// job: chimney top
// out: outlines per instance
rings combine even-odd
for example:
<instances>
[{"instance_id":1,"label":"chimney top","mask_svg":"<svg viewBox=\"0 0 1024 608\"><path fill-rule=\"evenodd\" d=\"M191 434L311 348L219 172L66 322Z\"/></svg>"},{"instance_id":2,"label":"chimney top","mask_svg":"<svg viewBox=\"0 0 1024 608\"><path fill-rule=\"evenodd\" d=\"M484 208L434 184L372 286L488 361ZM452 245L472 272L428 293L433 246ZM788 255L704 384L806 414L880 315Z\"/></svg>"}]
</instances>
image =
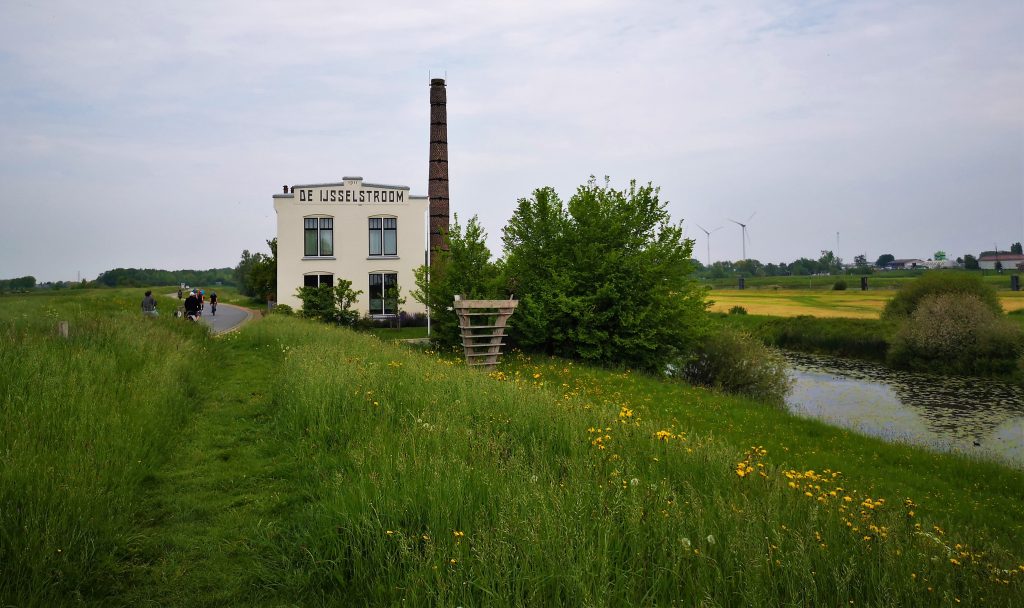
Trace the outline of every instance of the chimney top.
<instances>
[{"instance_id":1,"label":"chimney top","mask_svg":"<svg viewBox=\"0 0 1024 608\"><path fill-rule=\"evenodd\" d=\"M431 86L445 86L445 79L441 78L433 78L430 82Z\"/></svg>"}]
</instances>

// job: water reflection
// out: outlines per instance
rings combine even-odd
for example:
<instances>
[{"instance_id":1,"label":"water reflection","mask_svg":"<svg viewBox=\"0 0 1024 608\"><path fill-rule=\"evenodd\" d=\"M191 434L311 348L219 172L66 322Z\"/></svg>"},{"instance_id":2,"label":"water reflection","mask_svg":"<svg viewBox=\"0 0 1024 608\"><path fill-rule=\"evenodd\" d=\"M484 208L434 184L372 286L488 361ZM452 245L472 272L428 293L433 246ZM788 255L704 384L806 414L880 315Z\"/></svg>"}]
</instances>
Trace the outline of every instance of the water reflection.
<instances>
[{"instance_id":1,"label":"water reflection","mask_svg":"<svg viewBox=\"0 0 1024 608\"><path fill-rule=\"evenodd\" d=\"M936 376L892 370L878 364L834 357L786 352L795 386L786 401L791 412L819 418L875 436L927 446L932 448L994 457L1024 467L1024 390L1012 384L988 379Z\"/></svg>"}]
</instances>

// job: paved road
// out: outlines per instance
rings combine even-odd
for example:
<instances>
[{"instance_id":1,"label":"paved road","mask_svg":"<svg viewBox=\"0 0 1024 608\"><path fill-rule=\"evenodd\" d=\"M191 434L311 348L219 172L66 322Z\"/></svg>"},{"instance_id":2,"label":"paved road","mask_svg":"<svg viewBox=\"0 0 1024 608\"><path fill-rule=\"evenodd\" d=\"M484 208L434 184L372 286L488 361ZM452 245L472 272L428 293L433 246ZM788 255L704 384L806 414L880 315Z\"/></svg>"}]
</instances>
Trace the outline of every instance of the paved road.
<instances>
[{"instance_id":1,"label":"paved road","mask_svg":"<svg viewBox=\"0 0 1024 608\"><path fill-rule=\"evenodd\" d=\"M211 305L207 302L200 320L211 327L211 332L215 334L223 333L236 328L249 319L252 315L248 310L234 305L219 303L217 309L216 315L211 314Z\"/></svg>"},{"instance_id":2,"label":"paved road","mask_svg":"<svg viewBox=\"0 0 1024 608\"><path fill-rule=\"evenodd\" d=\"M252 317L252 313L244 308L219 302L216 315L212 315L210 303L206 302L200 321L210 327L211 333L218 334L230 331L237 328ZM176 294L167 294L177 302L177 306L180 307L183 300L177 300Z\"/></svg>"}]
</instances>

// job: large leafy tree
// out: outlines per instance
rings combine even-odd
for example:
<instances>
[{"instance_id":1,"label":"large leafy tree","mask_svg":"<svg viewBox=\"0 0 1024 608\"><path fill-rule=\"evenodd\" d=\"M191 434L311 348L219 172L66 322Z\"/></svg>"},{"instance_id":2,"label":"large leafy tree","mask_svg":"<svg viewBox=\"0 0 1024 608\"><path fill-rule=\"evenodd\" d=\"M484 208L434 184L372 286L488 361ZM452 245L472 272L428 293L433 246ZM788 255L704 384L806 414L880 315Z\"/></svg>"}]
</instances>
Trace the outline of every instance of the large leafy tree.
<instances>
[{"instance_id":1,"label":"large leafy tree","mask_svg":"<svg viewBox=\"0 0 1024 608\"><path fill-rule=\"evenodd\" d=\"M883 268L891 262L895 260L895 256L889 253L880 255L875 263L876 267Z\"/></svg>"},{"instance_id":2,"label":"large leafy tree","mask_svg":"<svg viewBox=\"0 0 1024 608\"><path fill-rule=\"evenodd\" d=\"M564 206L552 188L538 189L531 198L521 200L503 235L506 257L503 269L508 290L516 292L521 302L513 323L515 334L524 346L539 348L555 354L658 371L673 360L692 351L706 330L705 292L691 277L692 239L683 239L681 225L673 224L655 186L631 183L628 189L617 190L592 178Z\"/></svg>"}]
</instances>

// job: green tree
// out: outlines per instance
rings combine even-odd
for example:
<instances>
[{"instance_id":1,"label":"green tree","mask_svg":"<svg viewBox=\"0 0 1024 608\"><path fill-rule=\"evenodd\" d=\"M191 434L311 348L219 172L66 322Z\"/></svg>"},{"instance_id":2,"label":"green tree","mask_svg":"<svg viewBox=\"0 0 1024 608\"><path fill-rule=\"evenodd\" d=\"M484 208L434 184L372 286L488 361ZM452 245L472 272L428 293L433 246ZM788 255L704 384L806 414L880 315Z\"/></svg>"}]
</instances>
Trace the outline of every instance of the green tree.
<instances>
[{"instance_id":1,"label":"green tree","mask_svg":"<svg viewBox=\"0 0 1024 608\"><path fill-rule=\"evenodd\" d=\"M1017 242L1012 244L1010 248L1010 252L1016 254L1020 255L1024 254L1024 247L1021 242Z\"/></svg>"},{"instance_id":2,"label":"green tree","mask_svg":"<svg viewBox=\"0 0 1024 608\"><path fill-rule=\"evenodd\" d=\"M947 259L947 255L945 251L939 250L934 253L932 259L936 261L944 261Z\"/></svg>"},{"instance_id":3,"label":"green tree","mask_svg":"<svg viewBox=\"0 0 1024 608\"><path fill-rule=\"evenodd\" d=\"M975 270L979 269L979 265L978 261L976 257L970 254L965 254L963 260L963 265L966 270Z\"/></svg>"},{"instance_id":4,"label":"green tree","mask_svg":"<svg viewBox=\"0 0 1024 608\"><path fill-rule=\"evenodd\" d=\"M266 241L271 254L251 253L247 250L243 251L241 260L234 270L235 281L242 293L251 297L263 299L276 299L277 251L277 238Z\"/></svg>"},{"instance_id":5,"label":"green tree","mask_svg":"<svg viewBox=\"0 0 1024 608\"><path fill-rule=\"evenodd\" d=\"M886 267L886 265L895 260L894 255L890 254L881 254L875 263L876 267L882 268Z\"/></svg>"},{"instance_id":6,"label":"green tree","mask_svg":"<svg viewBox=\"0 0 1024 608\"><path fill-rule=\"evenodd\" d=\"M619 364L659 372L670 362L694 352L706 330L705 291L691 277L692 239L683 239L681 226L672 223L657 188L651 185L637 186L634 180L626 190L616 190L593 179L578 189L565 208L551 188L535 190L532 198L521 200L503 235L506 257L504 267L506 285L519 295L523 314L512 319L515 334L522 344L556 354L609 364Z\"/></svg>"},{"instance_id":7,"label":"green tree","mask_svg":"<svg viewBox=\"0 0 1024 608\"><path fill-rule=\"evenodd\" d=\"M823 250L818 261L820 272L823 272L831 274L837 274L842 272L842 259L838 257L830 250Z\"/></svg>"},{"instance_id":8,"label":"green tree","mask_svg":"<svg viewBox=\"0 0 1024 608\"><path fill-rule=\"evenodd\" d=\"M467 299L491 299L499 296L497 265L490 261L491 254L486 245L486 233L480 225L477 217L473 216L467 223L464 230L456 215L445 237L449 250L433 252L432 267L422 266L414 271L416 289L409 294L427 307L431 318L432 338L441 344L452 346L461 343L457 317L453 309L454 296L458 294Z\"/></svg>"}]
</instances>

